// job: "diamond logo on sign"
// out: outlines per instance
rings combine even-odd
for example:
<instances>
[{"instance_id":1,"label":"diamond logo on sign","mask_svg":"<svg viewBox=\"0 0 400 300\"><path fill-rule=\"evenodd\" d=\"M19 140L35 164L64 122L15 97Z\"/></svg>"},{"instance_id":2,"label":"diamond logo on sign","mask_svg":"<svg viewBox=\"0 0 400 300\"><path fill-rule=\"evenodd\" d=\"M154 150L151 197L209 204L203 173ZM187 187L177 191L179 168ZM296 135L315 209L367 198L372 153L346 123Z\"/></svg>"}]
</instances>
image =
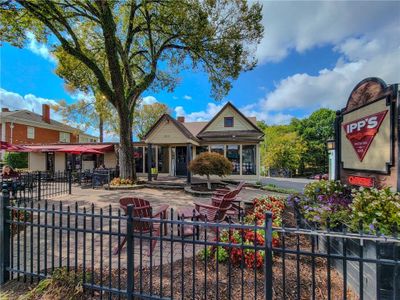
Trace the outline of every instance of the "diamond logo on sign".
<instances>
[{"instance_id":1,"label":"diamond logo on sign","mask_svg":"<svg viewBox=\"0 0 400 300\"><path fill-rule=\"evenodd\" d=\"M362 162L375 136L378 132L381 125L388 111L386 110L381 112L361 118L357 120L352 121L343 125L343 129L345 130L347 139L350 141L360 161Z\"/></svg>"}]
</instances>

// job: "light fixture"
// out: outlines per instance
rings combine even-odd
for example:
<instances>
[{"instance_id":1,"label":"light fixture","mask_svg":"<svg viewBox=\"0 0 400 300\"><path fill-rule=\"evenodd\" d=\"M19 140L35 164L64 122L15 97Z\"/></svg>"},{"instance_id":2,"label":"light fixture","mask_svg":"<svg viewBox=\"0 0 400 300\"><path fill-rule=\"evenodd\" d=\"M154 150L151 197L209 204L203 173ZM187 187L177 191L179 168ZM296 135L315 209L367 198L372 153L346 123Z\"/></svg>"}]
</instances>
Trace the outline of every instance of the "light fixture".
<instances>
[{"instance_id":1,"label":"light fixture","mask_svg":"<svg viewBox=\"0 0 400 300\"><path fill-rule=\"evenodd\" d=\"M327 148L328 152L330 150L335 150L335 145L336 147L335 142L335 140L334 139L330 139L326 141Z\"/></svg>"}]
</instances>

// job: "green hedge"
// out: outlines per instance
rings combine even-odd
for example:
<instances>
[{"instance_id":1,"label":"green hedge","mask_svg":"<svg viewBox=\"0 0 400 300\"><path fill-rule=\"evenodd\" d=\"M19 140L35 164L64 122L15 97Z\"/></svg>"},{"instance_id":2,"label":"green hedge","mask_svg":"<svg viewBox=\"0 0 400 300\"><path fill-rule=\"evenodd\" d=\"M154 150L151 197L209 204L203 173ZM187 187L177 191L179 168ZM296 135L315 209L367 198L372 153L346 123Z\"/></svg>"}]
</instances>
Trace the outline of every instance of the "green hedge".
<instances>
[{"instance_id":1,"label":"green hedge","mask_svg":"<svg viewBox=\"0 0 400 300\"><path fill-rule=\"evenodd\" d=\"M14 152L9 152L5 154L4 160L6 164L11 166L12 168L16 169L16 168L20 169L24 168L28 168L28 153L24 152L18 152L12 153Z\"/></svg>"}]
</instances>

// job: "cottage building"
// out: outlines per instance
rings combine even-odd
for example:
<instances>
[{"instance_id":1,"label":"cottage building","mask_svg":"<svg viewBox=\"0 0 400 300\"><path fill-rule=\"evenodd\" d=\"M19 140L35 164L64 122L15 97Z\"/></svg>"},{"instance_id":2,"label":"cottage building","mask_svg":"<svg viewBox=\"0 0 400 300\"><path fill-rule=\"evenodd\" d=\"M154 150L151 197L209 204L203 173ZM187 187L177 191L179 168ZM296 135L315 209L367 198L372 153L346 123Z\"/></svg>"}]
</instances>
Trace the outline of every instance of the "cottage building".
<instances>
[{"instance_id":1,"label":"cottage building","mask_svg":"<svg viewBox=\"0 0 400 300\"><path fill-rule=\"evenodd\" d=\"M133 142L136 173L141 177L145 176L151 181L150 171L156 169L160 177L164 176L185 177L190 181L192 176L188 169L189 163L199 154L207 151L220 153L233 163L233 172L226 178L234 180L248 180L253 181L258 179L260 175L260 144L265 134L257 127L256 119L244 116L232 103L228 102L209 122L186 122L184 117L179 117L175 119L168 114L164 114L149 130L141 142ZM118 164L118 145L114 143L96 143L76 144L71 143L64 145L51 144L39 145L26 145L30 152L29 159L29 169L34 170L58 171L68 169L92 169L103 164L108 168L115 168ZM85 150L92 153L76 154ZM54 163L49 162L49 157L53 157Z\"/></svg>"},{"instance_id":2,"label":"cottage building","mask_svg":"<svg viewBox=\"0 0 400 300\"><path fill-rule=\"evenodd\" d=\"M238 179L257 180L260 175L260 145L264 134L257 126L255 118L249 118L243 115L232 103L228 102L209 122L186 122L184 117L173 118L167 114L163 115L151 128L143 139L144 145L135 145L136 169L137 173L147 172L150 160L147 156L148 148L152 151L151 164L158 169L159 174L167 174L171 176L187 176L189 181L191 176L188 167L189 162L199 154L207 151L220 153L230 160L234 167L229 179Z\"/></svg>"}]
</instances>

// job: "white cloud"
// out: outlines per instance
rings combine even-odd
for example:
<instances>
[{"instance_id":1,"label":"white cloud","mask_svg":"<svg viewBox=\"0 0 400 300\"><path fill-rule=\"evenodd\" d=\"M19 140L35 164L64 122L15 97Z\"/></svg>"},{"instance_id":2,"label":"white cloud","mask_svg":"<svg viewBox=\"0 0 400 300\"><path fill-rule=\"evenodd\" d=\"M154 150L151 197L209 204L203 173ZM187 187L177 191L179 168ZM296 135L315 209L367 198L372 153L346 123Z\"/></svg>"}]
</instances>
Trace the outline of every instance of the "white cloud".
<instances>
[{"instance_id":1,"label":"white cloud","mask_svg":"<svg viewBox=\"0 0 400 300\"><path fill-rule=\"evenodd\" d=\"M55 100L38 97L32 94L28 94L22 97L20 94L8 91L4 89L0 88L0 103L1 107L9 108L11 110L21 110L23 109L35 112L36 113L41 114L42 110L42 104L56 105L57 103ZM61 119L57 114L53 115Z\"/></svg>"},{"instance_id":2,"label":"white cloud","mask_svg":"<svg viewBox=\"0 0 400 300\"><path fill-rule=\"evenodd\" d=\"M336 45L351 37L363 36L366 33L376 33L376 29L381 28L391 22L393 26L399 26L399 15L400 3L395 1L390 2L378 1L349 1L345 2L337 1L300 1L296 2L290 1L263 1L263 22L265 29L264 37L257 49L257 56L261 64L268 61L279 61L283 59L292 51L303 52L312 48L325 45ZM393 35L392 39L396 40Z\"/></svg>"},{"instance_id":3,"label":"white cloud","mask_svg":"<svg viewBox=\"0 0 400 300\"><path fill-rule=\"evenodd\" d=\"M400 81L400 40L394 37L400 36L400 2L324 2L264 2L264 22L266 29L266 34L257 52L260 62L280 61L293 51L302 52L324 45L332 46L332 51L340 54L335 66L321 69L315 76L305 73L297 73L277 81L274 88L266 92L265 96L249 109L255 115L271 124L271 122L288 122L291 113L300 109L307 112L323 107L338 109L344 106L351 91L358 82L367 77L379 77L388 83L396 83Z\"/></svg>"},{"instance_id":4,"label":"white cloud","mask_svg":"<svg viewBox=\"0 0 400 300\"><path fill-rule=\"evenodd\" d=\"M142 98L142 103L145 105L150 105L158 102L158 100L153 96L146 96Z\"/></svg>"},{"instance_id":5,"label":"white cloud","mask_svg":"<svg viewBox=\"0 0 400 300\"><path fill-rule=\"evenodd\" d=\"M179 106L175 107L175 113L177 117L180 116L184 116L186 121L190 122L199 121L208 121L216 114L217 114L226 103L226 102L219 104L209 103L207 104L207 108L205 110L201 111L194 112L187 114L182 106Z\"/></svg>"},{"instance_id":6,"label":"white cloud","mask_svg":"<svg viewBox=\"0 0 400 300\"><path fill-rule=\"evenodd\" d=\"M191 100L192 98L192 97L188 95L184 95L183 98L186 100Z\"/></svg>"},{"instance_id":7,"label":"white cloud","mask_svg":"<svg viewBox=\"0 0 400 300\"><path fill-rule=\"evenodd\" d=\"M53 63L56 63L57 61L56 59L49 50L47 46L44 44L39 43L35 38L34 34L30 32L27 33L28 41L27 48L34 53L40 56Z\"/></svg>"}]
</instances>

